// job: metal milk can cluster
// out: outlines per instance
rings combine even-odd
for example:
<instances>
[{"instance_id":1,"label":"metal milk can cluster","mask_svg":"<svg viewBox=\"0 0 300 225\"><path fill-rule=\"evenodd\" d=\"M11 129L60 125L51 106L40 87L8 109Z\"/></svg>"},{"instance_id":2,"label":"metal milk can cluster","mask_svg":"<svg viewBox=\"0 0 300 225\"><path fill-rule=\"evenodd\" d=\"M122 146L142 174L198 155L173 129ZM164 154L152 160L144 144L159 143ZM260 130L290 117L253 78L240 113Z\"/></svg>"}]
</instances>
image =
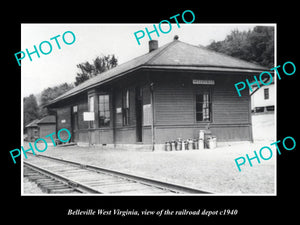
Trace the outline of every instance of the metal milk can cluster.
<instances>
[{"instance_id":1,"label":"metal milk can cluster","mask_svg":"<svg viewBox=\"0 0 300 225\"><path fill-rule=\"evenodd\" d=\"M205 130L200 130L199 133L199 137L198 139L194 139L190 138L185 140L181 138L178 138L175 140L165 142L165 151L173 151L192 150L202 150L206 148L211 149L217 148L216 147L216 136L212 136L211 134L207 134L206 135Z\"/></svg>"}]
</instances>

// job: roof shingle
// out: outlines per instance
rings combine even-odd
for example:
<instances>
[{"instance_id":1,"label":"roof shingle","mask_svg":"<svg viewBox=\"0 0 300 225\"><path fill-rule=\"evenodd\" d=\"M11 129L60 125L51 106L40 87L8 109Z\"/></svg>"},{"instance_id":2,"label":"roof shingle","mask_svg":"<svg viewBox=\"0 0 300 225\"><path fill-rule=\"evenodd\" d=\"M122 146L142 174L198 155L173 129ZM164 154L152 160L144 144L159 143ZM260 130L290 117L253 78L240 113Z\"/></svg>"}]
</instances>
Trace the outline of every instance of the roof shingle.
<instances>
[{"instance_id":1,"label":"roof shingle","mask_svg":"<svg viewBox=\"0 0 300 225\"><path fill-rule=\"evenodd\" d=\"M125 63L119 65L103 73L99 76L94 77L84 82L56 98L47 105L49 105L82 92L88 89L101 84L141 68L160 68L169 69L171 68L199 70L231 71L246 72L264 71L267 68L235 58L230 56L209 50L204 47L196 46L185 43L178 40L173 40L173 41L159 48L141 56L135 58Z\"/></svg>"}]
</instances>

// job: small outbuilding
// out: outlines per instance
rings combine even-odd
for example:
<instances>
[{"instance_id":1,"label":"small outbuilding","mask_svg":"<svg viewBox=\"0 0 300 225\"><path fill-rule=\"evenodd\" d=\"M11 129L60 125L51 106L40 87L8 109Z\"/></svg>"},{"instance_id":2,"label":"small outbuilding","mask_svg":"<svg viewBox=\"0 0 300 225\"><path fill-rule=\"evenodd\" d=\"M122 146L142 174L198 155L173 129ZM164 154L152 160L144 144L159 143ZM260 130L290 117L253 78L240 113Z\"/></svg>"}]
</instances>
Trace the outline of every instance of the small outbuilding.
<instances>
[{"instance_id":1,"label":"small outbuilding","mask_svg":"<svg viewBox=\"0 0 300 225\"><path fill-rule=\"evenodd\" d=\"M248 90L244 89L240 98L233 84L247 79L251 80L255 74L257 76L267 68L209 50L203 47L191 45L175 39L162 47L158 47L158 43L155 39L149 42L149 52L139 57L133 59L86 81L63 94L49 103L47 107L56 110L57 129L66 128L71 132L73 142L85 144L89 143L102 146L143 146L153 150L163 148L165 142L178 138L189 139L199 138L199 130L208 129L216 136L218 141L252 141L251 100Z\"/></svg>"},{"instance_id":2,"label":"small outbuilding","mask_svg":"<svg viewBox=\"0 0 300 225\"><path fill-rule=\"evenodd\" d=\"M42 138L49 142L51 142L51 139L47 138L44 137L54 132L56 132L56 117L53 115L49 115L47 116L46 116L41 119L36 119L31 122L27 125L25 127L25 133L27 136L25 139L25 140L30 141L34 141L39 138Z\"/></svg>"},{"instance_id":3,"label":"small outbuilding","mask_svg":"<svg viewBox=\"0 0 300 225\"><path fill-rule=\"evenodd\" d=\"M39 128L39 136L40 138L44 138L46 141L51 142L51 139L44 137L52 133L56 132L56 119L54 115L49 115L44 117L38 121L37 120L37 124ZM53 137L55 137L54 135Z\"/></svg>"},{"instance_id":4,"label":"small outbuilding","mask_svg":"<svg viewBox=\"0 0 300 225\"><path fill-rule=\"evenodd\" d=\"M39 120L40 119L35 119L25 126L25 133L26 137L24 139L27 141L33 141L37 139L38 137L39 139L39 129L37 123Z\"/></svg>"}]
</instances>

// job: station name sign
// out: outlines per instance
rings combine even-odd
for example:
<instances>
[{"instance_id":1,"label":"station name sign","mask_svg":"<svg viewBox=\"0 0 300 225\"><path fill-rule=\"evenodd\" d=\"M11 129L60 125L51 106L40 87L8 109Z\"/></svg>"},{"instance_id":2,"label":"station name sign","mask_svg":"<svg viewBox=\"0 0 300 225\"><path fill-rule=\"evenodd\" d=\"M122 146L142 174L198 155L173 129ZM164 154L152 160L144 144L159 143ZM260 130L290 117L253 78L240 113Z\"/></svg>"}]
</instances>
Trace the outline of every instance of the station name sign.
<instances>
[{"instance_id":1,"label":"station name sign","mask_svg":"<svg viewBox=\"0 0 300 225\"><path fill-rule=\"evenodd\" d=\"M205 80L193 79L192 82L193 84L198 85L215 85L215 81L213 80Z\"/></svg>"}]
</instances>

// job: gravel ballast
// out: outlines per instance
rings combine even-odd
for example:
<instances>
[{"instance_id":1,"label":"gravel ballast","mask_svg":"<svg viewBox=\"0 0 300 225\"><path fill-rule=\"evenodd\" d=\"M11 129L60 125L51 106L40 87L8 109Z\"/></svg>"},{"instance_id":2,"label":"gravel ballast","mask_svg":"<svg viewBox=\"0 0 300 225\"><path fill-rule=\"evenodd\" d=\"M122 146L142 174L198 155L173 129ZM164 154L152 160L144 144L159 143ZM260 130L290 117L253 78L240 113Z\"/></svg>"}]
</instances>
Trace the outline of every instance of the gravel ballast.
<instances>
[{"instance_id":1,"label":"gravel ballast","mask_svg":"<svg viewBox=\"0 0 300 225\"><path fill-rule=\"evenodd\" d=\"M275 160L276 154L269 160L261 160L260 165L256 159L252 160L253 167L251 167L247 161L241 168L241 172L239 172L234 160L239 157L246 157L245 154L249 154L249 158L254 156L254 149L258 152L261 147L270 145L270 141L265 143L261 142L251 143L245 142L222 145L212 150L208 149L202 150L176 151L169 152L161 151L157 152L143 151L136 151L113 149L102 149L99 147L81 147L77 146L61 147L57 147L49 146L47 150L41 154L92 165L156 179L167 182L179 184L200 189L218 194L274 194L275 190Z\"/></svg>"}]
</instances>

